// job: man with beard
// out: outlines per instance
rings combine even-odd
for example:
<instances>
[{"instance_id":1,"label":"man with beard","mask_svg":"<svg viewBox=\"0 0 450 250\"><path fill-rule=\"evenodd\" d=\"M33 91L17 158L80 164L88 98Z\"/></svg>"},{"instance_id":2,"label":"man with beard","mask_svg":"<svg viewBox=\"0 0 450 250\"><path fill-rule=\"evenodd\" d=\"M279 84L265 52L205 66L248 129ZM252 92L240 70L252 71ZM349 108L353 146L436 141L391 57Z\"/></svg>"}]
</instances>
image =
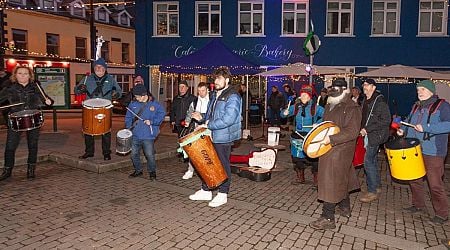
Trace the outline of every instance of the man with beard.
<instances>
[{"instance_id":1,"label":"man with beard","mask_svg":"<svg viewBox=\"0 0 450 250\"><path fill-rule=\"evenodd\" d=\"M329 152L323 155L319 159L318 182L318 199L323 201L323 205L321 217L317 220L308 224L313 228L319 230L335 228L335 212L348 218L351 216L350 207L349 192L359 188L359 184L354 167L352 165L352 161L355 149L355 142L360 130L361 114L360 108L351 98L350 91L347 86L347 82L343 79L337 79L333 81L329 91L328 103L325 107L325 111L323 120L333 122L340 128L340 132L334 135L326 135L322 143L326 145L331 143L332 147Z\"/></svg>"},{"instance_id":2,"label":"man with beard","mask_svg":"<svg viewBox=\"0 0 450 250\"><path fill-rule=\"evenodd\" d=\"M217 207L227 203L227 195L230 189L231 177L230 156L232 143L241 138L241 115L242 101L238 92L230 85L231 73L227 67L220 67L214 71L215 83L215 92L212 93L212 97L208 105L208 111L204 118L199 112L193 112L192 117L198 121L205 120L205 124L200 125L200 127L206 127L212 131L212 139L215 149L228 177L226 181L218 187L218 192L214 199L212 199L212 192L203 182L201 189L194 194L189 196L189 200L211 200L208 205L211 207Z\"/></svg>"}]
</instances>

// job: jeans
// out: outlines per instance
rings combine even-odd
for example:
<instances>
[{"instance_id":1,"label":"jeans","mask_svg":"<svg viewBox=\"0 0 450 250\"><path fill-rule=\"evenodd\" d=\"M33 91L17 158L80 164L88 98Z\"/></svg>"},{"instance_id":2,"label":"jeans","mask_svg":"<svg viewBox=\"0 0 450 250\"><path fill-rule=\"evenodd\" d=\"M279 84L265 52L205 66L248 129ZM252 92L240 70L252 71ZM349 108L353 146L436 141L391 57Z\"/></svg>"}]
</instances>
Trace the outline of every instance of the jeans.
<instances>
[{"instance_id":1,"label":"jeans","mask_svg":"<svg viewBox=\"0 0 450 250\"><path fill-rule=\"evenodd\" d=\"M20 141L20 132L15 132L9 127L7 133L7 138L5 150L5 160L4 164L5 168L13 168L15 164L15 153ZM36 164L37 160L38 145L39 135L39 129L32 129L34 130L29 130L25 132L27 137L28 149L28 159L27 164Z\"/></svg>"},{"instance_id":2,"label":"jeans","mask_svg":"<svg viewBox=\"0 0 450 250\"><path fill-rule=\"evenodd\" d=\"M103 155L107 155L111 154L111 149L110 151L111 145L111 132L109 132L107 133L102 135L102 150ZM95 147L95 138L94 136L85 134L84 136L85 138L85 152L91 155L94 155Z\"/></svg>"},{"instance_id":3,"label":"jeans","mask_svg":"<svg viewBox=\"0 0 450 250\"><path fill-rule=\"evenodd\" d=\"M366 151L364 161L364 170L365 170L367 186L368 192L372 193L376 193L376 189L380 187L381 183L380 171L379 168L377 156L378 154L378 150L379 146L378 145L374 146L369 146L369 144L366 148Z\"/></svg>"},{"instance_id":4,"label":"jeans","mask_svg":"<svg viewBox=\"0 0 450 250\"><path fill-rule=\"evenodd\" d=\"M134 168L136 172L142 172L141 162L140 157L140 151L142 147L145 156L147 160L147 168L149 173L156 172L156 162L155 157L154 140L148 139L138 139L133 137L132 140L132 144L131 159L133 163Z\"/></svg>"},{"instance_id":5,"label":"jeans","mask_svg":"<svg viewBox=\"0 0 450 250\"><path fill-rule=\"evenodd\" d=\"M230 188L231 180L231 175L230 158L232 143L214 143L214 147L222 164L224 168L228 178L227 179L224 183L219 186L219 192L222 193L228 193ZM210 190L203 181L202 185L202 189L206 191Z\"/></svg>"},{"instance_id":6,"label":"jeans","mask_svg":"<svg viewBox=\"0 0 450 250\"><path fill-rule=\"evenodd\" d=\"M444 157L423 155L426 171L426 177L425 177L410 181L409 184L411 189L412 197L412 203L415 207L420 208L425 208L425 196L424 181L426 178L430 192L432 204L436 215L444 219L448 218L448 209L449 207L447 193L445 189L445 185L443 180L444 174Z\"/></svg>"}]
</instances>

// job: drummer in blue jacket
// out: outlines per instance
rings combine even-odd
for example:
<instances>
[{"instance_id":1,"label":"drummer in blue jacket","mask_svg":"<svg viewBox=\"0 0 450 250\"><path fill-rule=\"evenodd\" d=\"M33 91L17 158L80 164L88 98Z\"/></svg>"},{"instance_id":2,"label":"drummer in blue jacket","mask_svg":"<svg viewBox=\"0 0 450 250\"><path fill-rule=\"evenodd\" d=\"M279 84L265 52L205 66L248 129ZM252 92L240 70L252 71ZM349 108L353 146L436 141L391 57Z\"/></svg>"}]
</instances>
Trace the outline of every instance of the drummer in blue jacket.
<instances>
[{"instance_id":1,"label":"drummer in blue jacket","mask_svg":"<svg viewBox=\"0 0 450 250\"><path fill-rule=\"evenodd\" d=\"M130 174L130 177L136 177L143 174L140 158L141 147L147 160L147 168L149 172L150 181L156 180L156 162L155 157L154 142L160 131L159 127L163 121L165 116L165 112L162 106L157 101L150 100L148 91L143 84L138 84L131 90L136 100L131 102L128 107L128 110L125 117L125 126L133 132L132 141L131 158L134 168L134 172Z\"/></svg>"},{"instance_id":2,"label":"drummer in blue jacket","mask_svg":"<svg viewBox=\"0 0 450 250\"><path fill-rule=\"evenodd\" d=\"M434 83L430 80L423 80L417 84L417 94L419 101L414 105L409 117L408 121L413 127L402 126L397 132L398 135L410 138L415 138L420 140L426 172L426 178L420 178L409 182L411 190L412 202L412 206L404 209L411 213L419 213L425 211L425 197L424 180L427 180L434 212L434 217L430 219L431 224L440 225L447 223L449 214L449 206L447 193L445 189L444 176L444 161L447 154L448 146L448 135L450 132L450 104L436 95L436 88Z\"/></svg>"},{"instance_id":3,"label":"drummer in blue jacket","mask_svg":"<svg viewBox=\"0 0 450 250\"><path fill-rule=\"evenodd\" d=\"M307 165L311 165L311 170L313 177L314 186L317 187L318 159L312 159L306 156L302 149L304 138L313 127L313 125L321 122L324 111L324 108L316 103L312 98L312 87L309 85L303 85L300 91L299 97L295 103L281 112L281 118L295 116L295 130L291 136L291 150L292 160L294 164L294 168L296 175L291 184L296 185L305 183L305 178L304 171Z\"/></svg>"}]
</instances>

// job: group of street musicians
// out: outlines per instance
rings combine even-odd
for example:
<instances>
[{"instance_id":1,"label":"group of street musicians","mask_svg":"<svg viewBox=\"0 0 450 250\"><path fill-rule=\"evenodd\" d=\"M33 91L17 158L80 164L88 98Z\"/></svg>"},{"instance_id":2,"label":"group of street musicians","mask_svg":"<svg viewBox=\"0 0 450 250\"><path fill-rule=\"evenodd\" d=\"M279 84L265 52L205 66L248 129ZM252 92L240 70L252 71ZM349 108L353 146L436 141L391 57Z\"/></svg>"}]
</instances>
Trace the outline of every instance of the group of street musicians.
<instances>
[{"instance_id":1,"label":"group of street musicians","mask_svg":"<svg viewBox=\"0 0 450 250\"><path fill-rule=\"evenodd\" d=\"M291 100L287 106L279 110L281 117L295 117L295 128L291 136L291 151L295 174L293 184L305 184L304 170L307 165L312 165L313 182L318 191L318 198L323 204L321 217L309 224L314 229L335 229L335 214L349 218L351 214L349 193L360 188L355 169L352 165L357 137L361 136L365 150L364 165L367 187L367 192L359 199L363 202L371 202L377 200L381 192L380 167L377 161L378 148L388 141L391 124L391 115L386 101L381 93L376 90L377 84L373 79L364 79L362 86L365 98L361 105L352 100L348 83L343 79L334 79L327 91L328 95L326 107L318 106L313 100L313 92L311 86L304 86L300 89L298 98ZM407 122L401 122L397 127L397 136L415 138L419 140L422 149L426 176L409 182L412 193L412 206L405 209L412 214L425 211L425 202L423 181L427 179L434 211L431 223L440 225L448 222L448 199L443 180L444 172L444 160L447 155L448 135L450 131L450 104L436 95L436 87L432 81L424 80L417 84L418 101L410 112ZM203 184L200 190L188 198L192 200L209 200L209 206L216 207L226 204L231 181L230 158L232 142L241 139L241 123L242 101L240 95L230 84L231 74L229 68L221 67L214 72L215 90L208 94L207 85L198 86L205 89L203 95L188 101L190 122L198 123L196 128L206 128L212 131L211 136L214 147L226 173L228 179L216 187L218 194L213 198L211 188ZM51 106L53 102L33 78L33 70L24 66L17 66L12 73L11 83L0 91L0 103L9 102L9 116L5 154L5 163L0 181L10 178L15 162L15 152L19 144L21 131L26 131L29 152L28 159L27 178L34 179L35 175L41 114L23 111L38 110L44 105ZM98 98L109 100L120 97L123 92L113 77L106 72L107 68L106 62L100 58L94 62L94 74L88 76L74 88L76 94L86 93L87 99ZM339 128L339 132L325 135L321 141L321 145L331 145L331 150L316 159L308 157L301 146L305 135L323 121L332 122ZM159 126L163 119L153 117L161 107L155 103L149 106L149 118L141 121L146 127ZM106 131L102 135L102 147L104 160L111 160L111 131ZM79 159L85 159L94 156L94 135L85 134L85 152ZM153 101L146 89L141 87L132 92L143 97L142 102L146 104ZM181 130L186 125L180 123L184 118L176 117L177 110L171 114L171 121L177 130ZM12 118L17 117L31 117L31 124L20 124ZM183 179L192 178L193 169L189 168ZM128 110L129 119L128 126L132 125L131 118L138 115ZM186 82L180 82L180 94L184 89ZM185 96L180 95L180 103ZM158 122L152 125L152 119ZM136 177L142 172L135 172Z\"/></svg>"}]
</instances>

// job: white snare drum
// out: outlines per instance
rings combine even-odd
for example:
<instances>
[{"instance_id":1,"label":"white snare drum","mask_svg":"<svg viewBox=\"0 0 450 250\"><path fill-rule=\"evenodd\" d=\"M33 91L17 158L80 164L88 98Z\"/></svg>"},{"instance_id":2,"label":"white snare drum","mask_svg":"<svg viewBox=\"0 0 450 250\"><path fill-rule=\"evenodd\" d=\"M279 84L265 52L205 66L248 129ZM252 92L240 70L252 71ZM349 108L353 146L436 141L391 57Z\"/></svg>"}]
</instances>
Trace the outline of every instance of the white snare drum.
<instances>
[{"instance_id":1,"label":"white snare drum","mask_svg":"<svg viewBox=\"0 0 450 250\"><path fill-rule=\"evenodd\" d=\"M119 154L124 155L128 154L131 150L132 136L132 131L128 129L122 129L117 132L116 141L116 153Z\"/></svg>"}]
</instances>

